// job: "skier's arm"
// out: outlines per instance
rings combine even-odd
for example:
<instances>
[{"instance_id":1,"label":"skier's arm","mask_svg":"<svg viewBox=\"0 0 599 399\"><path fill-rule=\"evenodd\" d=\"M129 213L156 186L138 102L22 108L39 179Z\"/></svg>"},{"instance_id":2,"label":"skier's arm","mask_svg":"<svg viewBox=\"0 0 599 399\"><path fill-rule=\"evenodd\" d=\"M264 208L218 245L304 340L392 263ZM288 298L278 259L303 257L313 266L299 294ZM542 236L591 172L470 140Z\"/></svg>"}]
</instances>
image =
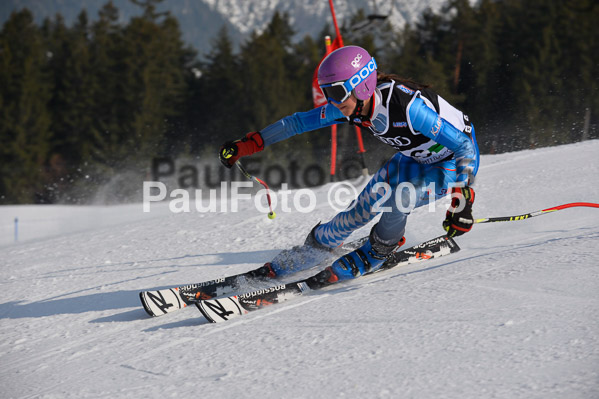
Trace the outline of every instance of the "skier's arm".
<instances>
[{"instance_id":1,"label":"skier's arm","mask_svg":"<svg viewBox=\"0 0 599 399\"><path fill-rule=\"evenodd\" d=\"M247 134L244 138L232 142L230 141L222 145L219 152L219 158L225 167L231 168L239 158L261 151L267 146L281 141L298 134L335 124L347 122L348 119L334 106L327 104L306 112L299 112L281 119L258 132L252 132Z\"/></svg>"},{"instance_id":2,"label":"skier's arm","mask_svg":"<svg viewBox=\"0 0 599 399\"><path fill-rule=\"evenodd\" d=\"M264 146L268 146L291 137L295 135L340 123L347 122L347 118L342 114L340 110L329 104L305 112L299 112L289 116L285 117L261 130L260 133L264 141Z\"/></svg>"},{"instance_id":3,"label":"skier's arm","mask_svg":"<svg viewBox=\"0 0 599 399\"><path fill-rule=\"evenodd\" d=\"M417 131L454 152L456 158L457 174L457 183L472 184L473 180L472 172L475 168L476 164L476 151L473 143L467 135L442 118L432 109L427 106L421 98L416 97L409 105L406 112L408 116L408 122L413 130Z\"/></svg>"}]
</instances>

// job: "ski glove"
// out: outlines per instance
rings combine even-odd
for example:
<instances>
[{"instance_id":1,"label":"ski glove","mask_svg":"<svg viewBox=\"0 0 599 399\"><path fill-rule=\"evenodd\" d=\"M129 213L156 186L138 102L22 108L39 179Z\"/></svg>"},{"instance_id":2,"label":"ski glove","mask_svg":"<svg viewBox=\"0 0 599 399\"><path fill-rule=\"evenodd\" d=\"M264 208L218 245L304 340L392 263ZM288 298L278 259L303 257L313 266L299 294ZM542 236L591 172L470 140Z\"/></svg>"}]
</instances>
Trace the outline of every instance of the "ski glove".
<instances>
[{"instance_id":1,"label":"ski glove","mask_svg":"<svg viewBox=\"0 0 599 399\"><path fill-rule=\"evenodd\" d=\"M261 132L250 132L243 138L239 140L226 142L221 147L219 153L219 158L222 164L228 168L231 168L239 158L250 155L263 150L264 148L264 141L260 133Z\"/></svg>"},{"instance_id":2,"label":"ski glove","mask_svg":"<svg viewBox=\"0 0 599 399\"><path fill-rule=\"evenodd\" d=\"M443 222L443 227L449 237L459 236L471 230L473 226L474 222L472 214L472 206L475 198L475 194L473 189L469 187L454 187L452 190L452 199L451 206L447 211L445 220Z\"/></svg>"}]
</instances>

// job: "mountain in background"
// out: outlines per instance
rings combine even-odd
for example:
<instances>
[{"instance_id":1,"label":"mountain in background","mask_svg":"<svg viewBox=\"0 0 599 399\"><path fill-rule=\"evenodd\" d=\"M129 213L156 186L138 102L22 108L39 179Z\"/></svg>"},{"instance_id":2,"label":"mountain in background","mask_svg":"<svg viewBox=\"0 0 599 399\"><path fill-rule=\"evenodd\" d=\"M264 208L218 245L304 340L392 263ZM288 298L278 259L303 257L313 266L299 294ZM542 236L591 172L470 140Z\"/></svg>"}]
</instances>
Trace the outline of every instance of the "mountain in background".
<instances>
[{"instance_id":1,"label":"mountain in background","mask_svg":"<svg viewBox=\"0 0 599 399\"><path fill-rule=\"evenodd\" d=\"M208 53L219 29L224 26L228 29L230 36L236 45L242 44L245 37L255 31L261 31L271 19L275 11L288 14L297 39L309 35L315 37L327 25L332 27L332 20L328 0L309 0L297 1L275 0L164 0L158 7L159 11L168 11L179 20L184 40L201 54ZM340 25L362 8L367 15L387 16L388 20L394 28L401 28L406 23L415 23L423 11L429 7L435 12L447 1L443 0L336 0L334 4L338 21ZM82 10L86 10L90 19L95 20L100 9L109 0L3 0L0 5L0 23L4 24L12 12L27 8L34 14L36 21L40 23L46 18L61 14L68 25L72 24ZM130 18L141 14L141 8L128 0L112 0L113 4L119 9L121 22L126 23Z\"/></svg>"}]
</instances>

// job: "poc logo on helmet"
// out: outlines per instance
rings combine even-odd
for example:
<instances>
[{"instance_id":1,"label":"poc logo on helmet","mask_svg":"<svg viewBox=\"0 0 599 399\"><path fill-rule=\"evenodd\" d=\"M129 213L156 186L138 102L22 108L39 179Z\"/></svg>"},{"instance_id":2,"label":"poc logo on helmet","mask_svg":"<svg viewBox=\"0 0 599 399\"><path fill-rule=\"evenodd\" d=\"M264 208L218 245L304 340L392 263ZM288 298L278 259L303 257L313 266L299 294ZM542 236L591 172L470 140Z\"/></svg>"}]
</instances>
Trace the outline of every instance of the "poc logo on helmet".
<instances>
[{"instance_id":1,"label":"poc logo on helmet","mask_svg":"<svg viewBox=\"0 0 599 399\"><path fill-rule=\"evenodd\" d=\"M349 84L352 90L368 77L369 75L377 69L377 65L373 57L367 64L358 72L349 79Z\"/></svg>"},{"instance_id":2,"label":"poc logo on helmet","mask_svg":"<svg viewBox=\"0 0 599 399\"><path fill-rule=\"evenodd\" d=\"M356 68L360 67L359 66L359 63L363 56L361 54L357 54L353 61L351 63L352 66Z\"/></svg>"}]
</instances>

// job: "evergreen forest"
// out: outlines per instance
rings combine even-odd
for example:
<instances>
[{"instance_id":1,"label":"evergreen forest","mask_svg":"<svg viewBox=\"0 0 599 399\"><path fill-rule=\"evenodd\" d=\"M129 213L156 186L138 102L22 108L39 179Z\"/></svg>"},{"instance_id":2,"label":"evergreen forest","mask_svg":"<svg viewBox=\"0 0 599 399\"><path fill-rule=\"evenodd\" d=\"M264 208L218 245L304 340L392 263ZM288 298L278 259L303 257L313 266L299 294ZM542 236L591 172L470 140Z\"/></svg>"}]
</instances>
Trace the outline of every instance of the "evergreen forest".
<instances>
[{"instance_id":1,"label":"evergreen forest","mask_svg":"<svg viewBox=\"0 0 599 399\"><path fill-rule=\"evenodd\" d=\"M276 13L264 31L251 33L237 49L224 29L213 40L209 54L198 54L191 45L183 42L177 20L168 13L155 11L158 0L135 0L141 13L124 24L118 20L118 11L109 0L93 19L83 11L72 26L67 26L59 14L36 25L34 16L26 9L13 12L0 31L0 204L49 203L88 203L95 189L126 169L146 179L154 158L208 159L215 170L221 168L216 155L220 144L266 126L284 116L313 108L311 86L313 73L324 54L324 35L335 36L331 26L298 41L289 27L289 15ZM467 0L450 0L439 13L425 12L417 23L395 32L387 21L375 23L362 10L341 24L344 43L363 46L376 57L380 71L393 73L427 84L468 115L474 124L481 153L496 153L563 144L599 138L599 96L599 3L592 0L482 0L473 5ZM330 143L329 131L307 133L267 149L262 156L272 162L315 160L326 166ZM374 171L389 154L382 144L365 137L369 170ZM341 130L340 138L349 148L347 157L356 156L353 129Z\"/></svg>"}]
</instances>

